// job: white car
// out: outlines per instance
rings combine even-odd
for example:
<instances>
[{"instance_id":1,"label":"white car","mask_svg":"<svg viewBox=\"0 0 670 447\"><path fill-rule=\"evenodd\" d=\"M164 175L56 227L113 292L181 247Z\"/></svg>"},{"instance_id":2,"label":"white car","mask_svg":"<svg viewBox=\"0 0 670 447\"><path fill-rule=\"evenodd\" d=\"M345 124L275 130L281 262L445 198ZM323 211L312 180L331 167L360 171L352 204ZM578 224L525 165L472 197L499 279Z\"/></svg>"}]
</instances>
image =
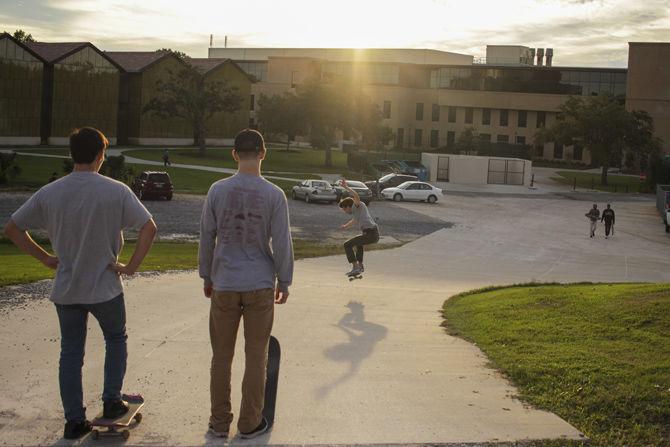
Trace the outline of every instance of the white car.
<instances>
[{"instance_id":1,"label":"white car","mask_svg":"<svg viewBox=\"0 0 670 447\"><path fill-rule=\"evenodd\" d=\"M396 187L387 188L382 191L382 196L386 199L397 201L407 200L410 201L425 201L429 203L434 203L443 197L442 190L427 183L415 181L407 181Z\"/></svg>"}]
</instances>

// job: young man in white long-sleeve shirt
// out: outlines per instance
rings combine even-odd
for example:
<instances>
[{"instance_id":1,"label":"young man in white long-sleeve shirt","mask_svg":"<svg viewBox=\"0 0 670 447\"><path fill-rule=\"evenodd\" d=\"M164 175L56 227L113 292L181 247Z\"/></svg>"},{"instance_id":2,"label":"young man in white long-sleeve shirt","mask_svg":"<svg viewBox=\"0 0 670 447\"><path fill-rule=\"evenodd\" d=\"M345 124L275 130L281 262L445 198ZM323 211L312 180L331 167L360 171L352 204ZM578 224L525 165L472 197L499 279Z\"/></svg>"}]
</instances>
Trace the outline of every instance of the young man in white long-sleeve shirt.
<instances>
[{"instance_id":1,"label":"young man in white long-sleeve shirt","mask_svg":"<svg viewBox=\"0 0 670 447\"><path fill-rule=\"evenodd\" d=\"M245 354L245 372L242 387L242 402L237 426L241 438L253 438L267 431L268 423L262 416L269 339L274 319L274 305L286 303L293 274L293 254L287 200L282 190L262 177L260 167L266 151L262 135L255 130L245 129L236 136L232 154L238 165L238 172L233 176L214 183L210 189L202 212L199 257L199 272L204 281L204 295L211 298L210 319L210 334L213 353L210 386L211 400L210 433L219 437L227 437L233 417L231 402L231 367L240 319L244 320Z\"/></svg>"}]
</instances>

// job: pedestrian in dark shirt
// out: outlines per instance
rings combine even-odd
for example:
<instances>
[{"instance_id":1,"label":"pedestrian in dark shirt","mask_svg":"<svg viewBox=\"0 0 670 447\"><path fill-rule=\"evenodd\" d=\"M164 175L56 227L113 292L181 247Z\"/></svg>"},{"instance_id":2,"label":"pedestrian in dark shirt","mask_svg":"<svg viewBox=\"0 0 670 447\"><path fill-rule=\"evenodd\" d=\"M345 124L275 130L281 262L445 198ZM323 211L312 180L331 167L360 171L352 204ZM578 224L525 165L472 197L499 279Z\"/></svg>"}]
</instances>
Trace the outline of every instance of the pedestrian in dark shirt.
<instances>
[{"instance_id":1,"label":"pedestrian in dark shirt","mask_svg":"<svg viewBox=\"0 0 670 447\"><path fill-rule=\"evenodd\" d=\"M169 159L169 153L168 149L164 149L162 158L163 158L165 168L167 166L171 166L171 163Z\"/></svg>"},{"instance_id":2,"label":"pedestrian in dark shirt","mask_svg":"<svg viewBox=\"0 0 670 447\"><path fill-rule=\"evenodd\" d=\"M607 204L607 208L602 212L601 222L605 222L605 229L606 239L608 238L611 230L613 237L614 233L613 227L615 223L615 211L611 208L611 204Z\"/></svg>"}]
</instances>

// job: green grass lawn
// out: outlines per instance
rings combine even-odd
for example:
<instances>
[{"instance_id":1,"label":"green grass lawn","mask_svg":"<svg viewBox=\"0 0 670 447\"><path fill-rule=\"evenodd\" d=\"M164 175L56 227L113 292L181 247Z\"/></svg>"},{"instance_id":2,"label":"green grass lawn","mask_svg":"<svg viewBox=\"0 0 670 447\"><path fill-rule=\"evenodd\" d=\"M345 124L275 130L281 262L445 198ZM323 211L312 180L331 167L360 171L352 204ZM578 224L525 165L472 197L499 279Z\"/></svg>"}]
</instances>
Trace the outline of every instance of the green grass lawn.
<instances>
[{"instance_id":1,"label":"green grass lawn","mask_svg":"<svg viewBox=\"0 0 670 447\"><path fill-rule=\"evenodd\" d=\"M269 171L293 173L333 173L338 174L347 172L346 154L339 151L332 151L333 166L328 168L324 167L325 152L311 149L285 151L280 149L270 149L262 166L264 172ZM182 148L170 150L170 161L174 163L231 168L236 168L236 164L232 157L230 148L208 148L206 157L199 157L196 149ZM162 151L146 149L125 150L124 155L147 160L162 161Z\"/></svg>"},{"instance_id":2,"label":"green grass lawn","mask_svg":"<svg viewBox=\"0 0 670 447\"><path fill-rule=\"evenodd\" d=\"M539 285L519 286L458 295L446 301L443 310L447 332L477 344L486 354L494 367L502 371L519 389L521 399L537 407L556 413L586 434L595 446L670 446L670 284L578 284L574 285Z\"/></svg>"},{"instance_id":3,"label":"green grass lawn","mask_svg":"<svg viewBox=\"0 0 670 447\"><path fill-rule=\"evenodd\" d=\"M557 171L558 177L553 177L552 179L561 183L573 185L574 179L577 178L577 187L587 189L591 189L593 184L593 189L611 192L640 192L644 187L637 176L614 175L608 174L608 185L601 185L601 174L564 171Z\"/></svg>"},{"instance_id":4,"label":"green grass lawn","mask_svg":"<svg viewBox=\"0 0 670 447\"><path fill-rule=\"evenodd\" d=\"M25 149L19 148L15 148L15 151L18 152L32 153L41 154L63 156L70 156L70 152L69 148L57 148L59 147L53 148L48 147L44 148L29 148Z\"/></svg>"},{"instance_id":5,"label":"green grass lawn","mask_svg":"<svg viewBox=\"0 0 670 447\"><path fill-rule=\"evenodd\" d=\"M36 260L22 252L6 239L0 239L0 261L3 267L0 271L0 287L9 285L27 283L49 278L53 278L55 272L43 266ZM198 243L167 242L159 241L154 243L149 253L142 264L140 271L159 271L196 269L197 263ZM294 247L294 256L295 260L340 254L345 255L342 246L337 244L325 244L315 241L297 239L293 241ZM120 257L122 262L127 262L135 248L134 242L127 242ZM395 248L403 244L393 245L376 245L371 248L372 250ZM51 251L49 244L43 244L46 250Z\"/></svg>"},{"instance_id":6,"label":"green grass lawn","mask_svg":"<svg viewBox=\"0 0 670 447\"><path fill-rule=\"evenodd\" d=\"M64 160L53 158L46 158L18 155L17 163L21 168L21 174L13 180L10 186L3 188L7 190L34 190L45 185L53 172L57 172L60 176L64 175L62 169ZM170 174L177 193L206 194L212 183L222 178L228 177L228 174L180 168L167 167L162 169ZM286 180L270 180L288 193L297 182ZM157 168L146 165L129 164L136 173Z\"/></svg>"}]
</instances>

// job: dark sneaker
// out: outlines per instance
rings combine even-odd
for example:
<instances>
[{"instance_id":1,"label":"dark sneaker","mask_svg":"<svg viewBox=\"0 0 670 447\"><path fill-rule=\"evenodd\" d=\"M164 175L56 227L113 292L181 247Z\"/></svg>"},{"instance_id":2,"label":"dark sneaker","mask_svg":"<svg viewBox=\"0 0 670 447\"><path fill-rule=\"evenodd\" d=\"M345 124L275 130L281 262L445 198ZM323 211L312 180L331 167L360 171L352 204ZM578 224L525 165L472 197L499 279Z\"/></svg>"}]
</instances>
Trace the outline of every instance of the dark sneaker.
<instances>
[{"instance_id":1,"label":"dark sneaker","mask_svg":"<svg viewBox=\"0 0 670 447\"><path fill-rule=\"evenodd\" d=\"M215 430L212 424L210 423L208 428L208 433L213 436L215 437L222 438L227 438L229 435L229 431L219 431Z\"/></svg>"},{"instance_id":2,"label":"dark sneaker","mask_svg":"<svg viewBox=\"0 0 670 447\"><path fill-rule=\"evenodd\" d=\"M245 439L252 439L261 435L267 431L269 427L268 423L264 417L263 417L258 427L252 431L247 433L241 432L239 434L240 438Z\"/></svg>"},{"instance_id":3,"label":"dark sneaker","mask_svg":"<svg viewBox=\"0 0 670 447\"><path fill-rule=\"evenodd\" d=\"M347 276L355 276L360 274L361 272L361 271L358 267L354 267L350 272L346 273Z\"/></svg>"},{"instance_id":4,"label":"dark sneaker","mask_svg":"<svg viewBox=\"0 0 670 447\"><path fill-rule=\"evenodd\" d=\"M365 269L364 268L363 264L361 264L359 268L361 273L363 273Z\"/></svg>"},{"instance_id":5,"label":"dark sneaker","mask_svg":"<svg viewBox=\"0 0 670 447\"><path fill-rule=\"evenodd\" d=\"M90 432L92 428L91 423L87 420L82 421L70 421L66 422L64 429L64 433L63 437L66 439L77 439Z\"/></svg>"},{"instance_id":6,"label":"dark sneaker","mask_svg":"<svg viewBox=\"0 0 670 447\"><path fill-rule=\"evenodd\" d=\"M106 419L115 419L127 413L129 409L128 405L125 401L121 400L105 402L104 401L103 416Z\"/></svg>"}]
</instances>

